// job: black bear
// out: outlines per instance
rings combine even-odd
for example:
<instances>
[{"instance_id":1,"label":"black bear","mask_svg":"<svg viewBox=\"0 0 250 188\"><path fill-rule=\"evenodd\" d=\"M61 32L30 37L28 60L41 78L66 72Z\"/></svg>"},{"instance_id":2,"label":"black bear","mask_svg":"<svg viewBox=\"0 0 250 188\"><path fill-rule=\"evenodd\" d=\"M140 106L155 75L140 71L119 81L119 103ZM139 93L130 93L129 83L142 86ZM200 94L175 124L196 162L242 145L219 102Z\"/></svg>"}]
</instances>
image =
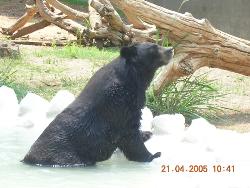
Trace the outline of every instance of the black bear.
<instances>
[{"instance_id":1,"label":"black bear","mask_svg":"<svg viewBox=\"0 0 250 188\"><path fill-rule=\"evenodd\" d=\"M138 43L127 47L123 47L120 52L120 56L96 72L80 94L67 108L54 119L35 142L23 160L24 163L44 166L56 166L93 165L97 162L106 160L110 158L114 151L118 148L122 151L128 160L143 162L150 162L155 158L160 157L161 153L151 154L146 148L143 141L143 134L139 131L141 115L141 110L145 104L145 92L153 78L155 72L160 66L168 64L173 55L173 48L165 48L152 43Z\"/></svg>"}]
</instances>

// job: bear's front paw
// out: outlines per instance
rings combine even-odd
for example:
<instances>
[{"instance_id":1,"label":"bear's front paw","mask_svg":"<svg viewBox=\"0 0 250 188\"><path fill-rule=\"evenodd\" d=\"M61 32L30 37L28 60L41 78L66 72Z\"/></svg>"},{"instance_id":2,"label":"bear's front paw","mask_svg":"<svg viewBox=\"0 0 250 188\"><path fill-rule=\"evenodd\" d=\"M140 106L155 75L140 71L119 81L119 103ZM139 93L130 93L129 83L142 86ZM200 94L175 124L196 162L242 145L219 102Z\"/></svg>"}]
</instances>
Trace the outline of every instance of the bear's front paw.
<instances>
[{"instance_id":1,"label":"bear's front paw","mask_svg":"<svg viewBox=\"0 0 250 188\"><path fill-rule=\"evenodd\" d=\"M149 161L150 163L153 159L158 158L161 156L161 152L159 152L155 153L155 154L150 156Z\"/></svg>"}]
</instances>

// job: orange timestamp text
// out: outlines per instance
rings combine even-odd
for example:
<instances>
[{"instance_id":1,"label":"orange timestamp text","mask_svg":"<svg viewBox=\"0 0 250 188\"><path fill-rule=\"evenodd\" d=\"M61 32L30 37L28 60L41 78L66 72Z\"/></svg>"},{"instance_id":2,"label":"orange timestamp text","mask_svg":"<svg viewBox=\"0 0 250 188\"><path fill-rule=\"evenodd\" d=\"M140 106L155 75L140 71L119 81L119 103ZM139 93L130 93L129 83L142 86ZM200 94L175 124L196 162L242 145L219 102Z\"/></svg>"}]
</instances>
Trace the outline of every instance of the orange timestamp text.
<instances>
[{"instance_id":1,"label":"orange timestamp text","mask_svg":"<svg viewBox=\"0 0 250 188\"><path fill-rule=\"evenodd\" d=\"M231 173L235 172L235 165L217 165L219 164L213 165L177 165L170 165L166 164L168 165L161 165L161 172L164 173L182 173L186 172L191 173L203 173L212 172L217 173L226 172Z\"/></svg>"}]
</instances>

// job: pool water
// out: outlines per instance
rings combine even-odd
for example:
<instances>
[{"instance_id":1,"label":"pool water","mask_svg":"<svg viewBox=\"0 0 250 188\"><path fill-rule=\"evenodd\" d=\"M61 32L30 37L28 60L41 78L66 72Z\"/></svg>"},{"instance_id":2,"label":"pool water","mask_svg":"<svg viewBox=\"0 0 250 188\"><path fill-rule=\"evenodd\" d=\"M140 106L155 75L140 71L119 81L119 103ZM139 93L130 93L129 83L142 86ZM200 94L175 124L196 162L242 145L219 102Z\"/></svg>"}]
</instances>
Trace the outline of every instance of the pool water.
<instances>
[{"instance_id":1,"label":"pool water","mask_svg":"<svg viewBox=\"0 0 250 188\"><path fill-rule=\"evenodd\" d=\"M20 161L24 156L35 139L32 130L13 127L13 129L9 128L8 130L1 130L0 135L0 185L6 187L16 187L21 188L34 187L32 188L41 187L81 187L85 186L90 187L117 187L118 184L121 187L137 187L148 180L148 176L153 176L154 173L158 173L159 170L151 169L149 165L132 162L127 161L121 154L117 154L112 157L112 159L105 162L99 163L93 167L57 168L41 167L31 166L21 163Z\"/></svg>"},{"instance_id":2,"label":"pool water","mask_svg":"<svg viewBox=\"0 0 250 188\"><path fill-rule=\"evenodd\" d=\"M227 161L217 160L219 165L235 165L235 172L227 172L215 173L211 171L212 166L216 161L215 155L211 152L205 152L199 145L190 143L182 144L181 140L177 139L172 136L166 136L154 137L147 143L147 147L151 150L163 150L163 156L151 163L140 163L127 161L120 152L116 152L110 160L100 163L93 167L65 168L59 168L39 167L26 165L20 162L28 150L31 145L39 134L31 129L13 127L5 128L0 131L0 183L1 187L36 188L58 187L62 188L73 187L88 187L93 188L104 187L172 187L213 187L235 187L250 188L249 174L250 160L229 160ZM209 166L209 172L192 172L162 172L162 165L170 165L173 170L176 165L184 165L188 168L191 164L196 165L203 164ZM155 148L151 148L154 142L159 142ZM162 141L167 142L163 145Z\"/></svg>"},{"instance_id":3,"label":"pool water","mask_svg":"<svg viewBox=\"0 0 250 188\"><path fill-rule=\"evenodd\" d=\"M133 162L126 160L122 153L118 151L107 161L99 163L95 166L91 167L59 168L39 167L26 165L20 162L34 142L53 118L58 114L69 104L74 100L74 95L66 91L59 91L50 102L34 94L28 94L19 104L18 102L15 93L12 89L2 86L0 89L0 188L76 188L80 187L93 188L137 188L141 187L146 188L155 187L184 188L250 188L250 133L241 134L232 131L220 130L203 119L194 120L189 128L185 128L184 124L185 118L181 115L165 115L154 117L149 109L146 108L142 110L141 129L153 131L154 136L144 144L151 153L161 152L162 156L149 163L143 163Z\"/></svg>"}]
</instances>

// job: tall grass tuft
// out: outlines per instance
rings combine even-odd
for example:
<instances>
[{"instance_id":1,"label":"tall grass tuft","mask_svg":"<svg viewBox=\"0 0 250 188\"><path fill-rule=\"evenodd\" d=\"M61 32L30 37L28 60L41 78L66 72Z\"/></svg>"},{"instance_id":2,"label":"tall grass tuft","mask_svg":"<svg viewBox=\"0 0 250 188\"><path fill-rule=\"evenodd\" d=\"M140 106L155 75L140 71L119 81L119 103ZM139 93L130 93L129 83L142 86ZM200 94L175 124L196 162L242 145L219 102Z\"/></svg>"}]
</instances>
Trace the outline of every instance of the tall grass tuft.
<instances>
[{"instance_id":1,"label":"tall grass tuft","mask_svg":"<svg viewBox=\"0 0 250 188\"><path fill-rule=\"evenodd\" d=\"M179 13L182 7L185 3L191 1L189 0L183 0L178 9L178 11Z\"/></svg>"},{"instance_id":2,"label":"tall grass tuft","mask_svg":"<svg viewBox=\"0 0 250 188\"><path fill-rule=\"evenodd\" d=\"M22 61L21 57L20 57L16 59L6 58L1 59L0 64L0 87L4 85L5 86L12 88L15 92L19 101L20 100L27 94L27 88L18 84L15 83L16 79L16 72L17 74L16 64L17 64L21 61Z\"/></svg>"},{"instance_id":3,"label":"tall grass tuft","mask_svg":"<svg viewBox=\"0 0 250 188\"><path fill-rule=\"evenodd\" d=\"M223 112L226 108L219 105L218 102L222 100L225 94L221 94L213 81L207 79L207 74L203 74L195 77L190 76L180 79L166 86L159 95L156 96L151 89L148 90L146 98L147 100L147 105L152 111L154 115L157 115L166 113L171 114L180 113L184 115L188 121L196 118L201 117L208 119L218 118L218 112Z\"/></svg>"},{"instance_id":4,"label":"tall grass tuft","mask_svg":"<svg viewBox=\"0 0 250 188\"><path fill-rule=\"evenodd\" d=\"M13 68L12 61L10 61L7 59L2 60L8 62L6 63L4 62L2 66L1 65L0 76L0 86L3 85L8 85L14 81L15 80L14 76L15 77L16 70Z\"/></svg>"}]
</instances>

